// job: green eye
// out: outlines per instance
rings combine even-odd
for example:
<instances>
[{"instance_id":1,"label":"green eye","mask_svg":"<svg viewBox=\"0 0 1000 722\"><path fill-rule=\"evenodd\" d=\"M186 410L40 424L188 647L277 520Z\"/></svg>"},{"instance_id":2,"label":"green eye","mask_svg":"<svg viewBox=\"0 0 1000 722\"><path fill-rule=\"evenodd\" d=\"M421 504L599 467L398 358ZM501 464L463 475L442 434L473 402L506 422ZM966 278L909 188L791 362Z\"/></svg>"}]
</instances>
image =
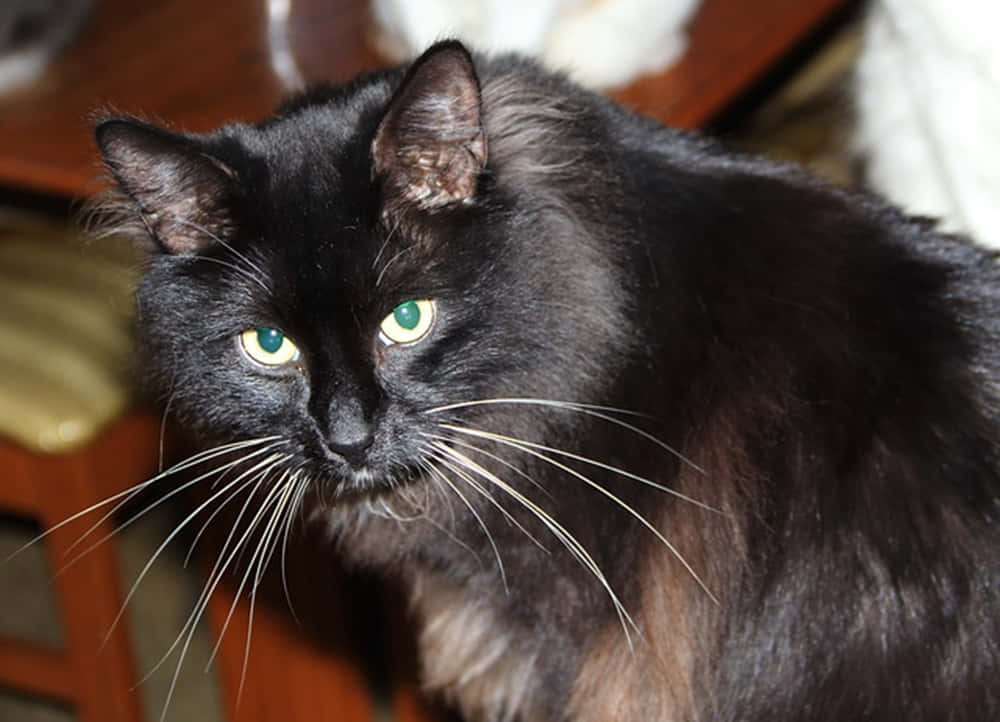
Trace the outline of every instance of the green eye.
<instances>
[{"instance_id":1,"label":"green eye","mask_svg":"<svg viewBox=\"0 0 1000 722\"><path fill-rule=\"evenodd\" d=\"M380 325L380 340L387 345L413 343L425 336L431 327L434 319L434 303L430 300L423 299L408 301L398 305L383 320Z\"/></svg>"},{"instance_id":2,"label":"green eye","mask_svg":"<svg viewBox=\"0 0 1000 722\"><path fill-rule=\"evenodd\" d=\"M249 329L241 333L240 338L241 347L246 355L252 360L265 366L279 366L297 360L299 356L299 351L295 344L290 340L278 329L262 327L254 329Z\"/></svg>"}]
</instances>

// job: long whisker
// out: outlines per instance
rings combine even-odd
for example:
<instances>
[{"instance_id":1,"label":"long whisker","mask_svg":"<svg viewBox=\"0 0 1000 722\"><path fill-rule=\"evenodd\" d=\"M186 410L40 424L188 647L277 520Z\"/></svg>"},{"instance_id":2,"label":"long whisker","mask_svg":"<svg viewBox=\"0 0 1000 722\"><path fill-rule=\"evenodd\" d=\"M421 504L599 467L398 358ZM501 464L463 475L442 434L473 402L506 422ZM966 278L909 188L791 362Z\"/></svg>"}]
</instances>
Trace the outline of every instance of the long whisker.
<instances>
[{"instance_id":1,"label":"long whisker","mask_svg":"<svg viewBox=\"0 0 1000 722\"><path fill-rule=\"evenodd\" d=\"M597 563L582 544L547 512L504 481L463 454L441 442L433 442L434 447L463 466L486 479L509 495L534 514L580 563L592 573L608 594L619 618L628 644L631 650L633 643L628 627L632 627L636 633L641 635L641 631L629 614L613 589Z\"/></svg>"},{"instance_id":2,"label":"long whisker","mask_svg":"<svg viewBox=\"0 0 1000 722\"><path fill-rule=\"evenodd\" d=\"M483 531L496 559L505 594L509 596L510 590L504 565L498 548L492 535L481 516L475 509L458 487L438 468L432 466L430 467L438 476L458 497L474 517ZM438 460L461 477L463 475L443 457ZM483 489L476 489L483 494L489 496ZM470 484L475 489L477 485Z\"/></svg>"},{"instance_id":3,"label":"long whisker","mask_svg":"<svg viewBox=\"0 0 1000 722\"><path fill-rule=\"evenodd\" d=\"M551 499L552 495L543 485L515 465L509 461L499 456L468 442L451 436L429 433L422 433L423 436L445 442L450 445L455 445L469 449L498 463L516 474Z\"/></svg>"},{"instance_id":4,"label":"long whisker","mask_svg":"<svg viewBox=\"0 0 1000 722\"><path fill-rule=\"evenodd\" d=\"M549 453L553 453L592 466L603 469L661 491L707 511L726 516L726 513L718 509L676 490L615 466L570 452L536 443L509 437L502 437L509 441L515 441L528 447ZM469 427L459 427L441 423L441 428L453 431Z\"/></svg>"},{"instance_id":5,"label":"long whisker","mask_svg":"<svg viewBox=\"0 0 1000 722\"><path fill-rule=\"evenodd\" d=\"M4 558L1 563L5 564L33 545L43 540L56 531L90 514L99 509L126 497L131 498L144 489L169 476L216 457L244 447L278 439L278 435L251 440L236 442L200 452L151 478L112 495L75 513L32 538ZM100 525L96 525L83 536L85 537ZM108 514L102 521L110 517Z\"/></svg>"},{"instance_id":6,"label":"long whisker","mask_svg":"<svg viewBox=\"0 0 1000 722\"><path fill-rule=\"evenodd\" d=\"M425 458L420 458L419 465L425 473L425 479L434 484L442 500L442 504L447 504L451 519L451 527L454 531L456 524L456 517L446 490L441 485L441 471L434 466L432 460ZM479 554L470 546L457 537L453 532L444 527L443 523L439 523L428 515L425 520L456 544L467 551L480 562L482 567L482 561Z\"/></svg>"},{"instance_id":7,"label":"long whisker","mask_svg":"<svg viewBox=\"0 0 1000 722\"><path fill-rule=\"evenodd\" d=\"M296 512L300 507L310 485L309 478L302 478L302 468L296 469L289 483L295 484L297 489L291 501L286 517L281 545L281 560L280 564L282 588L290 613L297 625L302 626L291 598L287 575L287 550L291 527L296 517Z\"/></svg>"},{"instance_id":8,"label":"long whisker","mask_svg":"<svg viewBox=\"0 0 1000 722\"><path fill-rule=\"evenodd\" d=\"M275 487L283 490L274 505L270 519L264 530L255 555L257 562L250 594L250 602L248 622L240 680L237 696L237 706L242 698L250 652L255 607L257 592L267 568L277 548L277 531L281 526L281 520L292 497L296 486L289 482L290 473L286 472ZM252 557L248 565L248 572L253 568L254 558Z\"/></svg>"},{"instance_id":9,"label":"long whisker","mask_svg":"<svg viewBox=\"0 0 1000 722\"><path fill-rule=\"evenodd\" d=\"M211 593L241 547L243 539L235 545L231 554L227 555L242 520L249 509L258 491L264 483L268 474L283 460L279 459L266 468L258 470L256 475L239 484L236 493L240 493L252 486L241 508L231 525L229 533L217 555L215 563L209 572L205 583L187 619L170 646L138 682L140 685L165 663L173 651L186 637L189 630L197 626ZM240 482L239 478L215 494L220 497L227 489ZM240 478L246 478L250 474L243 474Z\"/></svg>"},{"instance_id":10,"label":"long whisker","mask_svg":"<svg viewBox=\"0 0 1000 722\"><path fill-rule=\"evenodd\" d=\"M442 427L455 432L491 440L518 449L559 469L584 482L622 508L654 534L676 558L715 604L719 604L718 600L693 568L670 541L665 538L659 530L628 504L596 482L568 466L537 450L539 449L603 467L604 465L552 448L502 435L470 428L446 424Z\"/></svg>"},{"instance_id":11,"label":"long whisker","mask_svg":"<svg viewBox=\"0 0 1000 722\"><path fill-rule=\"evenodd\" d=\"M286 492L285 483L290 472L286 471L278 482L274 484L260 504L257 512L249 522L240 540L234 545L226 561L221 565L217 563L206 585L207 590L209 582L213 592L225 571L245 545L272 505L276 506ZM233 596L233 600L226 618L220 630L217 641L206 665L206 670L217 654L229 625L240 595L245 587L257 556L256 550L247 564L247 571ZM220 560L224 556L233 537L232 532L220 554ZM266 526L270 529L270 521ZM204 598L206 603L209 595Z\"/></svg>"},{"instance_id":12,"label":"long whisker","mask_svg":"<svg viewBox=\"0 0 1000 722\"><path fill-rule=\"evenodd\" d=\"M472 477L458 468L449 465L449 468L497 509L509 523L517 528L541 550L547 554L551 552L533 535L501 504L480 484ZM426 437L440 442L455 443L456 440L433 434L422 434ZM435 445L436 458L443 463L447 463L447 459L442 459L438 449ZM482 451L469 444L459 444L477 451ZM522 473L524 477L537 485L541 489L542 487Z\"/></svg>"},{"instance_id":13,"label":"long whisker","mask_svg":"<svg viewBox=\"0 0 1000 722\"><path fill-rule=\"evenodd\" d=\"M283 442L276 442L213 469L173 489L128 519L117 526L113 530L90 545L70 559L56 574L60 574L109 539L120 533L159 506L178 494L208 478L216 475L272 450ZM67 553L71 551L132 497L128 497L108 512L67 549Z\"/></svg>"},{"instance_id":14,"label":"long whisker","mask_svg":"<svg viewBox=\"0 0 1000 722\"><path fill-rule=\"evenodd\" d=\"M190 545L183 564L184 568L188 566L193 555L195 547L213 520L224 510L226 506L242 492L245 487L240 487L233 491L227 499L220 503L210 516L206 520L199 529ZM212 488L221 483L224 476L231 469L227 469L213 484ZM242 515L242 513L237 519L237 524Z\"/></svg>"},{"instance_id":15,"label":"long whisker","mask_svg":"<svg viewBox=\"0 0 1000 722\"><path fill-rule=\"evenodd\" d=\"M211 595L228 565L256 527L260 520L267 512L270 506L270 499L280 487L275 486L269 492L265 500L261 505L240 542L236 546L220 570L216 579L210 590L206 587L199 602L201 606L189 618L191 622L189 626L184 644L181 649L179 659L173 673L170 686L161 713L160 722L164 720L166 712L175 690L185 658L190 646L198 622L207 605ZM267 469L257 478L254 493L266 478L273 466ZM234 607L238 596L238 592L233 605ZM173 644L167 655L173 649ZM185 634L182 628L181 635ZM229 613L232 614L233 606ZM229 618L225 621L228 625ZM226 632L224 627L222 633Z\"/></svg>"},{"instance_id":16,"label":"long whisker","mask_svg":"<svg viewBox=\"0 0 1000 722\"><path fill-rule=\"evenodd\" d=\"M174 643L161 660L160 665L175 647L183 635L185 639L170 684L160 717L162 722L174 693L189 648L199 621L207 606L208 602L229 565L256 528L261 519L265 516L282 488L280 484L271 488L241 538L224 562L217 561L212 571L217 573L214 580L210 576L195 607ZM274 468L288 459L288 455L283 455L275 463L261 471L253 481L255 487L248 496L247 501L240 513L240 517L245 512L257 491ZM228 625L239 596L237 592L219 638L219 644ZM233 533L239 524L238 518L220 554L220 561L233 537ZM218 649L217 644L208 663L212 662ZM247 573L253 566L252 558ZM240 590L244 587L241 583Z\"/></svg>"},{"instance_id":17,"label":"long whisker","mask_svg":"<svg viewBox=\"0 0 1000 722\"><path fill-rule=\"evenodd\" d=\"M522 397L512 397L510 398L496 398L458 402L428 409L426 413L437 413L476 406L499 404L509 404L532 405L575 411L609 422L631 431L663 449L703 475L707 475L706 470L687 457L678 450L640 428L609 415L609 412L637 416L647 416L640 413L614 407L546 399Z\"/></svg>"},{"instance_id":18,"label":"long whisker","mask_svg":"<svg viewBox=\"0 0 1000 722\"><path fill-rule=\"evenodd\" d=\"M280 463L282 455L272 455L239 476L220 490L214 493L185 518L161 543L139 573L125 597L119 610L105 636L103 643L106 643L113 631L117 626L125 612L126 608L139 586L151 567L173 539L203 510L234 485L255 472L263 466Z\"/></svg>"}]
</instances>

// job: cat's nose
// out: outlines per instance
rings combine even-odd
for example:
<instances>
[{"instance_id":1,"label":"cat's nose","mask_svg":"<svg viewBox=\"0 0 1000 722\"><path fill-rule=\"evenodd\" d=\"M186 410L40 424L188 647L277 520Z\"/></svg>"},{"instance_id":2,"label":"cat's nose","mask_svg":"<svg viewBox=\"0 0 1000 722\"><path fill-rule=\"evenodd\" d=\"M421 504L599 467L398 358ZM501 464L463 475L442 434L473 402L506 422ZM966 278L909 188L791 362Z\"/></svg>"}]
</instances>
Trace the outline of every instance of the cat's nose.
<instances>
[{"instance_id":1,"label":"cat's nose","mask_svg":"<svg viewBox=\"0 0 1000 722\"><path fill-rule=\"evenodd\" d=\"M358 467L363 466L367 452L373 442L374 436L373 425L365 419L363 414L358 409L341 409L331 417L327 441L329 448L342 457L353 466Z\"/></svg>"}]
</instances>

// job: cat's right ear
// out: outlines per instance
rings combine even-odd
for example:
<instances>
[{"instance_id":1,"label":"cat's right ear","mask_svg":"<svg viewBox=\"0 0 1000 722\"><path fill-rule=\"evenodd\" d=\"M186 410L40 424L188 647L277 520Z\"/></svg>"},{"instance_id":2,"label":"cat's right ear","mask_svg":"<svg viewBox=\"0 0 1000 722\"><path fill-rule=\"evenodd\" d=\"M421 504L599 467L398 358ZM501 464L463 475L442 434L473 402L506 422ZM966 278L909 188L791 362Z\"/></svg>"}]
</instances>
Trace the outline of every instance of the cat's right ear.
<instances>
[{"instance_id":1,"label":"cat's right ear","mask_svg":"<svg viewBox=\"0 0 1000 722\"><path fill-rule=\"evenodd\" d=\"M231 235L233 228L232 207L237 189L235 173L221 161L203 150L193 139L129 118L112 118L100 122L95 129L97 142L112 177L132 206L130 211L149 235L163 251L176 254L193 254Z\"/></svg>"}]
</instances>

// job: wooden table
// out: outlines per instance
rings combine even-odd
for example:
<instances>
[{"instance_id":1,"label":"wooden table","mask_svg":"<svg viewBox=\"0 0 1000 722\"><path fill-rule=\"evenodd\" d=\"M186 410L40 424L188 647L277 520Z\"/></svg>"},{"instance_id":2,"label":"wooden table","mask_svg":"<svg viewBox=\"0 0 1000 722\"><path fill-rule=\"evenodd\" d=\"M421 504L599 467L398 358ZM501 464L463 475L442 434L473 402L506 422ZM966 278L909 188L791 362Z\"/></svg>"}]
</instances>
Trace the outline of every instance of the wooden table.
<instances>
[{"instance_id":1,"label":"wooden table","mask_svg":"<svg viewBox=\"0 0 1000 722\"><path fill-rule=\"evenodd\" d=\"M342 81L363 70L377 67L383 62L368 46L367 0L287 0L291 10L283 26L268 16L268 8L284 4L273 0L231 0L215 3L193 0L98 0L97 9L75 42L36 85L0 98L0 186L45 194L84 196L92 187L98 172L89 119L103 108L135 113L190 131L205 131L229 119L254 120L264 117L288 91L272 60L272 49L286 41L289 54L305 81ZM666 73L644 78L614 95L630 106L679 127L698 127L706 122L836 9L849 4L843 0L706 0L689 27L690 47L684 58Z\"/></svg>"}]
</instances>

